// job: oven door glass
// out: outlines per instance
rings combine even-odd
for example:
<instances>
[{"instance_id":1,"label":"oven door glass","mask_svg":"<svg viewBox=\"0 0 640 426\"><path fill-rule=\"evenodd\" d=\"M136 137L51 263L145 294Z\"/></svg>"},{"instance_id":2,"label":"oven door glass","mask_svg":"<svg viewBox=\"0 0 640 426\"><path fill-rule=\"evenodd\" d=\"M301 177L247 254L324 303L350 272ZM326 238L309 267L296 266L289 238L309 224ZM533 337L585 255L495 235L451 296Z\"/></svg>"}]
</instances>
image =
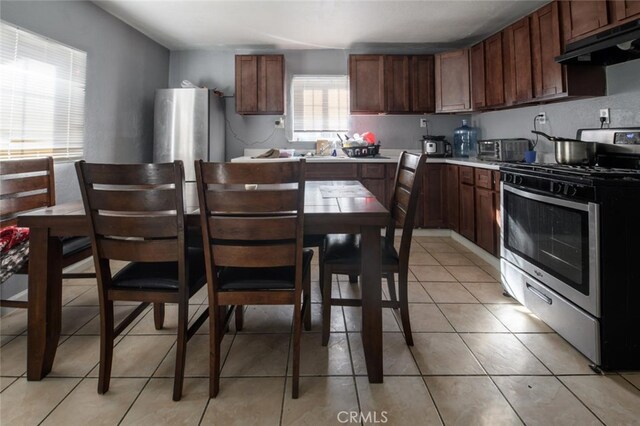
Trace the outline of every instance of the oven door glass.
<instances>
[{"instance_id":1,"label":"oven door glass","mask_svg":"<svg viewBox=\"0 0 640 426\"><path fill-rule=\"evenodd\" d=\"M589 213L585 205L584 210L553 203L553 198L541 196L536 198L535 194L518 191L522 195L509 191L505 187L503 204L505 213L504 224L504 244L506 248L585 295L589 297L589 274L590 268L589 245Z\"/></svg>"}]
</instances>

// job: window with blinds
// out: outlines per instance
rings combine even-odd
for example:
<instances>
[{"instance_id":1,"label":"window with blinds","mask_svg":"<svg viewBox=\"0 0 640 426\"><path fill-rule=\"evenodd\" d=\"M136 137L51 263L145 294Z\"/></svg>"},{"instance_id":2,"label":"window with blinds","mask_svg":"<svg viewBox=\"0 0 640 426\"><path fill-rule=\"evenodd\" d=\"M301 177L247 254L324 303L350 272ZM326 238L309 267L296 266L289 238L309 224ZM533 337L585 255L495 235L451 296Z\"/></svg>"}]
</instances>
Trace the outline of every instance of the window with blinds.
<instances>
[{"instance_id":1,"label":"window with blinds","mask_svg":"<svg viewBox=\"0 0 640 426\"><path fill-rule=\"evenodd\" d=\"M293 141L314 141L319 138L334 138L337 132L346 132L349 128L349 93L347 76L296 75L292 79L291 89L292 95Z\"/></svg>"},{"instance_id":2,"label":"window with blinds","mask_svg":"<svg viewBox=\"0 0 640 426\"><path fill-rule=\"evenodd\" d=\"M0 23L0 159L19 159L49 156L59 159L75 159L83 156L86 65L87 56L86 52L71 48L49 39L23 30L5 22Z\"/></svg>"}]
</instances>

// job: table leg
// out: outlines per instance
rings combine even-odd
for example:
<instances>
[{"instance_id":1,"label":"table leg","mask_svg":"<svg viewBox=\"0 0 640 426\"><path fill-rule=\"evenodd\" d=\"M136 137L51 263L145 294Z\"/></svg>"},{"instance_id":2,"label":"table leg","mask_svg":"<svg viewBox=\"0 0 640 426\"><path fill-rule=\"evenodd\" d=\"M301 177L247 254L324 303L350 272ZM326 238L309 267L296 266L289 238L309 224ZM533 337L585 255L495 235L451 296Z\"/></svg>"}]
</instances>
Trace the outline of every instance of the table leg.
<instances>
[{"instance_id":1,"label":"table leg","mask_svg":"<svg viewBox=\"0 0 640 426\"><path fill-rule=\"evenodd\" d=\"M30 244L28 290L28 335L27 376L28 380L40 380L48 374L51 370L57 347L61 329L62 281L62 245L59 238L49 236L48 228L31 228L30 235Z\"/></svg>"},{"instance_id":2,"label":"table leg","mask_svg":"<svg viewBox=\"0 0 640 426\"><path fill-rule=\"evenodd\" d=\"M361 245L362 249L361 258L362 314L362 337L368 375L370 383L383 383L382 316L381 269L380 227L362 227L361 234ZM378 261L370 261L374 258Z\"/></svg>"}]
</instances>

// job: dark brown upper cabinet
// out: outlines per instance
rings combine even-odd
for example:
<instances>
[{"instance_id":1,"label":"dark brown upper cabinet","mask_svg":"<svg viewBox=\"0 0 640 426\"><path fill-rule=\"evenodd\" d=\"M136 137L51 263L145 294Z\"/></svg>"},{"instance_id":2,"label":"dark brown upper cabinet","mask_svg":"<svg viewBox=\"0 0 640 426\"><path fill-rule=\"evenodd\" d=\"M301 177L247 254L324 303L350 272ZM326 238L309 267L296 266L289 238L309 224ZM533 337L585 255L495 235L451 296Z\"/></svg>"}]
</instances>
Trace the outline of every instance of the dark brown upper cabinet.
<instances>
[{"instance_id":1,"label":"dark brown upper cabinet","mask_svg":"<svg viewBox=\"0 0 640 426\"><path fill-rule=\"evenodd\" d=\"M539 9L531 15L531 39L534 94L535 98L543 98L549 96L559 95L565 91L565 87L563 75L563 67L555 61L555 57L559 56L562 51L562 43L557 2L553 2Z\"/></svg>"},{"instance_id":2,"label":"dark brown upper cabinet","mask_svg":"<svg viewBox=\"0 0 640 426\"><path fill-rule=\"evenodd\" d=\"M484 44L485 43L481 42L470 48L471 76L472 106L474 110L481 109L486 107L485 88L485 67Z\"/></svg>"},{"instance_id":3,"label":"dark brown upper cabinet","mask_svg":"<svg viewBox=\"0 0 640 426\"><path fill-rule=\"evenodd\" d=\"M521 103L530 101L533 97L532 56L530 25L530 20L528 16L508 27L505 31L505 48L508 49L509 66L504 68L509 72L504 74L508 82L510 101L514 103Z\"/></svg>"},{"instance_id":4,"label":"dark brown upper cabinet","mask_svg":"<svg viewBox=\"0 0 640 426\"><path fill-rule=\"evenodd\" d=\"M434 55L417 55L411 57L411 96L412 112L417 113L433 113L435 110L435 93L434 86L435 82L434 71Z\"/></svg>"},{"instance_id":5,"label":"dark brown upper cabinet","mask_svg":"<svg viewBox=\"0 0 640 426\"><path fill-rule=\"evenodd\" d=\"M379 113L383 112L385 107L384 80L384 55L349 55L349 62L350 102L350 109L351 113Z\"/></svg>"},{"instance_id":6,"label":"dark brown upper cabinet","mask_svg":"<svg viewBox=\"0 0 640 426\"><path fill-rule=\"evenodd\" d=\"M235 89L236 113L246 115L261 114L278 115L284 113L284 55L235 55Z\"/></svg>"},{"instance_id":7,"label":"dark brown upper cabinet","mask_svg":"<svg viewBox=\"0 0 640 426\"><path fill-rule=\"evenodd\" d=\"M607 0L571 1L564 0L560 2L562 10L564 41L570 42L593 33L609 24L609 18Z\"/></svg>"},{"instance_id":8,"label":"dark brown upper cabinet","mask_svg":"<svg viewBox=\"0 0 640 426\"><path fill-rule=\"evenodd\" d=\"M631 18L637 18L640 14L640 1L636 0L612 0L613 10L613 15L616 22L627 20Z\"/></svg>"},{"instance_id":9,"label":"dark brown upper cabinet","mask_svg":"<svg viewBox=\"0 0 640 426\"><path fill-rule=\"evenodd\" d=\"M385 75L384 84L386 92L386 104L385 111L392 113L407 113L411 111L410 92L410 57L405 55L387 55L385 58Z\"/></svg>"},{"instance_id":10,"label":"dark brown upper cabinet","mask_svg":"<svg viewBox=\"0 0 640 426\"><path fill-rule=\"evenodd\" d=\"M504 81L503 50L503 33L498 33L484 41L485 55L485 85L486 107L496 107L505 104Z\"/></svg>"},{"instance_id":11,"label":"dark brown upper cabinet","mask_svg":"<svg viewBox=\"0 0 640 426\"><path fill-rule=\"evenodd\" d=\"M435 86L436 112L454 112L469 111L471 108L469 48L443 53L435 54Z\"/></svg>"}]
</instances>

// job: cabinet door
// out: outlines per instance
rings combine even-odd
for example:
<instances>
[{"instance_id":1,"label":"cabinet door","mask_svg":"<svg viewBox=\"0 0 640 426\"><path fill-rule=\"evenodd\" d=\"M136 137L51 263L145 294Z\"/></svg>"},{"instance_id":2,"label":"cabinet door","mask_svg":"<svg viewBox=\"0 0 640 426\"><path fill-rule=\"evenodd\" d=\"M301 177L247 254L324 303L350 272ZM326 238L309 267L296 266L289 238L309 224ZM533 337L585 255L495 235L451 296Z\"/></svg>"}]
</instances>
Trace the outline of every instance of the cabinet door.
<instances>
[{"instance_id":1,"label":"cabinet door","mask_svg":"<svg viewBox=\"0 0 640 426\"><path fill-rule=\"evenodd\" d=\"M471 108L470 97L469 49L463 49L455 51L443 53L435 55L436 104L436 112L448 112L467 111Z\"/></svg>"},{"instance_id":2,"label":"cabinet door","mask_svg":"<svg viewBox=\"0 0 640 426\"><path fill-rule=\"evenodd\" d=\"M423 193L423 213L424 217L423 224L424 228L442 228L447 226L447 208L445 195L446 187L446 165L442 164L427 164L424 170L422 187Z\"/></svg>"},{"instance_id":3,"label":"cabinet door","mask_svg":"<svg viewBox=\"0 0 640 426\"><path fill-rule=\"evenodd\" d=\"M349 60L350 98L350 109L352 113L379 113L384 111L384 56L380 55L350 55Z\"/></svg>"},{"instance_id":4,"label":"cabinet door","mask_svg":"<svg viewBox=\"0 0 640 426\"><path fill-rule=\"evenodd\" d=\"M501 213L500 196L500 192L493 192L494 203L495 215L494 214L495 220L495 244L493 253L496 257L500 257L501 235Z\"/></svg>"},{"instance_id":5,"label":"cabinet door","mask_svg":"<svg viewBox=\"0 0 640 426\"><path fill-rule=\"evenodd\" d=\"M385 111L393 113L405 113L410 111L410 64L409 57L404 55L387 55L385 58L385 82L384 82L386 93L385 95L386 107Z\"/></svg>"},{"instance_id":6,"label":"cabinet door","mask_svg":"<svg viewBox=\"0 0 640 426\"><path fill-rule=\"evenodd\" d=\"M447 208L447 213L449 228L459 233L460 226L459 213L460 206L459 183L458 166L452 165L447 165L447 177L446 182L447 188L446 192Z\"/></svg>"},{"instance_id":7,"label":"cabinet door","mask_svg":"<svg viewBox=\"0 0 640 426\"><path fill-rule=\"evenodd\" d=\"M472 241L475 241L475 209L476 209L474 196L475 188L471 185L461 184L460 187L460 234Z\"/></svg>"},{"instance_id":8,"label":"cabinet door","mask_svg":"<svg viewBox=\"0 0 640 426\"><path fill-rule=\"evenodd\" d=\"M507 30L510 34L509 47L512 52L510 56L511 61L510 68L510 75L505 77L511 79L512 94L515 102L525 102L533 99L532 66L532 55L529 17L526 17L511 26Z\"/></svg>"},{"instance_id":9,"label":"cabinet door","mask_svg":"<svg viewBox=\"0 0 640 426\"><path fill-rule=\"evenodd\" d=\"M410 76L411 86L411 92L412 112L419 113L433 113L435 110L434 63L434 59L433 55L419 55L411 57L411 72Z\"/></svg>"},{"instance_id":10,"label":"cabinet door","mask_svg":"<svg viewBox=\"0 0 640 426\"><path fill-rule=\"evenodd\" d=\"M259 60L258 103L258 112L266 114L284 114L284 55L260 55Z\"/></svg>"},{"instance_id":11,"label":"cabinet door","mask_svg":"<svg viewBox=\"0 0 640 426\"><path fill-rule=\"evenodd\" d=\"M237 55L235 58L235 90L236 112L240 114L256 112L258 108L258 56L254 55Z\"/></svg>"},{"instance_id":12,"label":"cabinet door","mask_svg":"<svg viewBox=\"0 0 640 426\"><path fill-rule=\"evenodd\" d=\"M620 21L635 17L635 15L640 15L640 1L636 0L613 0L614 14L616 21Z\"/></svg>"},{"instance_id":13,"label":"cabinet door","mask_svg":"<svg viewBox=\"0 0 640 426\"><path fill-rule=\"evenodd\" d=\"M575 1L568 1L566 0L561 2L564 32L564 37L565 41L570 41L595 31L609 23L607 5L606 0Z\"/></svg>"},{"instance_id":14,"label":"cabinet door","mask_svg":"<svg viewBox=\"0 0 640 426\"><path fill-rule=\"evenodd\" d=\"M484 43L482 42L470 48L471 76L472 104L474 110L483 108L486 106L485 95L485 66L484 47Z\"/></svg>"},{"instance_id":15,"label":"cabinet door","mask_svg":"<svg viewBox=\"0 0 640 426\"><path fill-rule=\"evenodd\" d=\"M482 188L475 188L475 203L476 225L476 244L490 253L494 253L496 244L495 235L495 215L494 192L490 190Z\"/></svg>"},{"instance_id":16,"label":"cabinet door","mask_svg":"<svg viewBox=\"0 0 640 426\"><path fill-rule=\"evenodd\" d=\"M485 82L486 106L490 107L502 105L505 101L504 92L503 57L502 33L498 33L484 41L485 51Z\"/></svg>"},{"instance_id":17,"label":"cabinet door","mask_svg":"<svg viewBox=\"0 0 640 426\"><path fill-rule=\"evenodd\" d=\"M385 183L384 179L360 179L362 184L374 195L375 195L379 202L384 204L386 197L386 190Z\"/></svg>"},{"instance_id":18,"label":"cabinet door","mask_svg":"<svg viewBox=\"0 0 640 426\"><path fill-rule=\"evenodd\" d=\"M555 95L565 92L564 79L562 69L562 65L555 61L555 57L561 55L562 43L560 32L560 26L557 2L553 2L535 11L531 18L531 35L534 94L536 98Z\"/></svg>"}]
</instances>

